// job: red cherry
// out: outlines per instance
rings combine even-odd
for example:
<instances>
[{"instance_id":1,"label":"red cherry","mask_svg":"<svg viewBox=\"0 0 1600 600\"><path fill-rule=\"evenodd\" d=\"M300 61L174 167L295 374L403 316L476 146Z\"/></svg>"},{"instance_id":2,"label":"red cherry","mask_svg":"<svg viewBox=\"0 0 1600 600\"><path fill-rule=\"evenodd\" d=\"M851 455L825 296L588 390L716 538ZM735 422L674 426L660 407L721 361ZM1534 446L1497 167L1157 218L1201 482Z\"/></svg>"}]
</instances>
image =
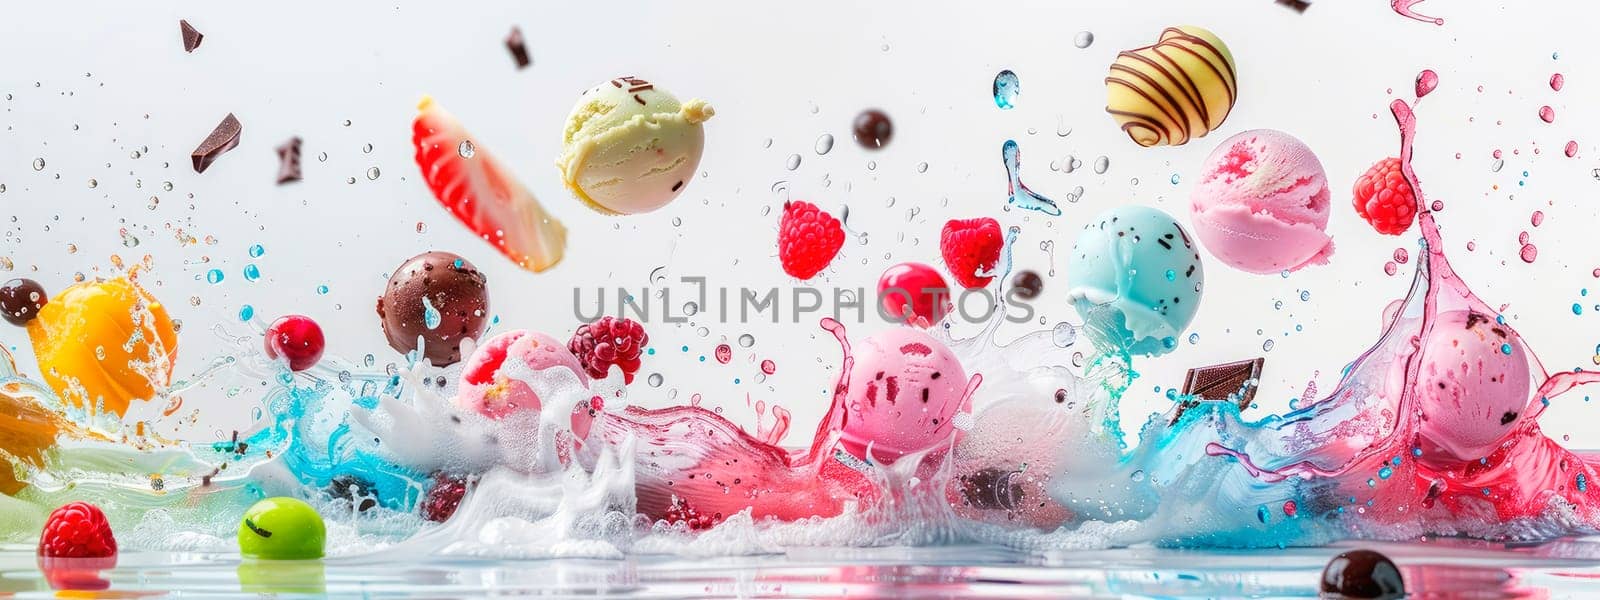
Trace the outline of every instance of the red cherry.
<instances>
[{"instance_id":1,"label":"red cherry","mask_svg":"<svg viewBox=\"0 0 1600 600\"><path fill-rule=\"evenodd\" d=\"M265 350L268 357L275 360L281 356L287 359L290 369L294 371L303 371L317 364L325 350L325 338L319 325L309 317L301 315L285 315L272 323L267 329L264 344Z\"/></svg>"},{"instance_id":2,"label":"red cherry","mask_svg":"<svg viewBox=\"0 0 1600 600\"><path fill-rule=\"evenodd\" d=\"M928 265L919 263L901 263L890 267L884 271L878 283L878 292L884 315L925 328L941 320L952 308L949 286L937 270ZM905 311L909 304L910 314Z\"/></svg>"}]
</instances>

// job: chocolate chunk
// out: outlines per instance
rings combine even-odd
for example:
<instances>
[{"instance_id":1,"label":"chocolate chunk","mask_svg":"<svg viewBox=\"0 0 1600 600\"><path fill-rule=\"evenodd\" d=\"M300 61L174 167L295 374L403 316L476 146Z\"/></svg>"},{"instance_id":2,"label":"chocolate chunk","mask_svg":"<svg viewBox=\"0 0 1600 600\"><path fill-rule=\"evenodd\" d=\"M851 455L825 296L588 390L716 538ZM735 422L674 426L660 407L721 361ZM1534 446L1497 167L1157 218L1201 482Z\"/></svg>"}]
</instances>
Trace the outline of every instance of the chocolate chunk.
<instances>
[{"instance_id":1,"label":"chocolate chunk","mask_svg":"<svg viewBox=\"0 0 1600 600\"><path fill-rule=\"evenodd\" d=\"M277 154L280 162L280 166L277 178L277 184L281 185L286 183L298 181L302 179L301 165L300 161L302 140L297 135L276 148Z\"/></svg>"},{"instance_id":2,"label":"chocolate chunk","mask_svg":"<svg viewBox=\"0 0 1600 600\"><path fill-rule=\"evenodd\" d=\"M1228 401L1232 395L1237 394L1237 402L1241 410L1247 408L1253 401L1258 385L1254 382L1259 380L1264 364L1264 358L1259 358L1189 369L1181 394L1194 398L1181 402L1171 422L1176 422L1187 409L1198 406L1201 401Z\"/></svg>"},{"instance_id":3,"label":"chocolate chunk","mask_svg":"<svg viewBox=\"0 0 1600 600\"><path fill-rule=\"evenodd\" d=\"M525 68L531 64L531 60L522 34L519 27L514 26L505 41L505 43L513 58L519 70Z\"/></svg>"},{"instance_id":4,"label":"chocolate chunk","mask_svg":"<svg viewBox=\"0 0 1600 600\"><path fill-rule=\"evenodd\" d=\"M1290 7L1298 12L1303 13L1311 6L1311 2L1308 0L1276 0L1278 4Z\"/></svg>"},{"instance_id":5,"label":"chocolate chunk","mask_svg":"<svg viewBox=\"0 0 1600 600\"><path fill-rule=\"evenodd\" d=\"M1020 506L1025 493L1016 477L1021 472L990 468L986 468L960 477L961 492L968 504L976 508L987 510L994 510L998 509L1013 510Z\"/></svg>"},{"instance_id":6,"label":"chocolate chunk","mask_svg":"<svg viewBox=\"0 0 1600 600\"><path fill-rule=\"evenodd\" d=\"M1406 596L1403 576L1394 562L1382 554L1371 550L1359 549L1343 553L1333 558L1326 566L1321 575L1320 590L1323 594L1346 598L1377 599L1398 599Z\"/></svg>"},{"instance_id":7,"label":"chocolate chunk","mask_svg":"<svg viewBox=\"0 0 1600 600\"><path fill-rule=\"evenodd\" d=\"M180 26L182 37L183 45L186 52L191 53L200 46L204 36L190 24L185 20L180 20Z\"/></svg>"},{"instance_id":8,"label":"chocolate chunk","mask_svg":"<svg viewBox=\"0 0 1600 600\"><path fill-rule=\"evenodd\" d=\"M1012 287L1017 297L1024 300L1031 300L1037 298L1042 291L1043 282L1041 277L1035 272L1028 270L1017 272L1012 278Z\"/></svg>"},{"instance_id":9,"label":"chocolate chunk","mask_svg":"<svg viewBox=\"0 0 1600 600\"><path fill-rule=\"evenodd\" d=\"M233 114L229 113L205 140L196 148L192 154L193 167L197 173L202 173L222 154L236 147L239 143L242 130L242 126Z\"/></svg>"},{"instance_id":10,"label":"chocolate chunk","mask_svg":"<svg viewBox=\"0 0 1600 600\"><path fill-rule=\"evenodd\" d=\"M326 491L331 498L349 503L355 507L358 512L365 512L377 506L376 493L375 487L369 480L353 475L345 474L334 477L331 481Z\"/></svg>"}]
</instances>

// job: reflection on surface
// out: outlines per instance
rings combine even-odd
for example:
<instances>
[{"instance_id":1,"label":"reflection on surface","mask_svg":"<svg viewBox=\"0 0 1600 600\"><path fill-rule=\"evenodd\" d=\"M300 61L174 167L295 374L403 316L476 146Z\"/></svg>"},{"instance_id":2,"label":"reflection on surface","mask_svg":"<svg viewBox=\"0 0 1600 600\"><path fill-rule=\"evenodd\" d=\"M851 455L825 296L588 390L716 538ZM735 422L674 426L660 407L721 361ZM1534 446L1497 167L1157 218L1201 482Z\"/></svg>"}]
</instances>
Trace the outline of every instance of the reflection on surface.
<instances>
[{"instance_id":1,"label":"reflection on surface","mask_svg":"<svg viewBox=\"0 0 1600 600\"><path fill-rule=\"evenodd\" d=\"M50 597L58 590L91 597L135 597L177 592L193 594L390 595L452 596L489 589L512 593L621 596L646 598L829 597L879 597L888 595L923 597L1025 596L1120 597L1315 596L1318 575L1328 559L1353 545L1264 551L1202 551L1143 548L1027 554L990 546L855 548L797 548L784 555L709 558L645 557L614 561L582 559L515 561L425 558L407 563L375 557L312 561L239 561L236 556L129 552L113 564L39 562L25 545L0 547L0 596ZM1510 545L1461 540L1369 545L1400 563L1410 594L1428 597L1563 597L1587 595L1600 576L1600 538L1582 538L1535 545Z\"/></svg>"}]
</instances>

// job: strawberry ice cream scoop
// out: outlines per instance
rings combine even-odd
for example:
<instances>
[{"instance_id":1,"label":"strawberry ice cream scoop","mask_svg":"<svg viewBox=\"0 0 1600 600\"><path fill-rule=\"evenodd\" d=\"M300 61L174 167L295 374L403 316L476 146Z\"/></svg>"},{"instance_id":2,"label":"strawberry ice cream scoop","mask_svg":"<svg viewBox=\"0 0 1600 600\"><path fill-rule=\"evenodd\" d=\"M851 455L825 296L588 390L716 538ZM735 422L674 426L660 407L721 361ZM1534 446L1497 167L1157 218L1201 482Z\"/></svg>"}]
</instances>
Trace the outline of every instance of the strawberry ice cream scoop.
<instances>
[{"instance_id":1,"label":"strawberry ice cream scoop","mask_svg":"<svg viewBox=\"0 0 1600 600\"><path fill-rule=\"evenodd\" d=\"M1422 346L1421 363L1415 391L1423 412L1420 430L1423 440L1424 458L1445 458L1466 461L1476 460L1489 455L1503 438L1515 428L1526 409L1531 394L1529 363L1517 335L1486 314L1463 310L1440 314Z\"/></svg>"},{"instance_id":2,"label":"strawberry ice cream scoop","mask_svg":"<svg viewBox=\"0 0 1600 600\"><path fill-rule=\"evenodd\" d=\"M524 365L530 372L540 372L548 369L563 368L570 369L580 382L587 383L588 378L578 361L563 343L546 334L515 329L491 338L474 352L468 360L462 373L457 402L459 406L491 418L498 419L522 410L540 411L541 403L536 392L524 381L516 377L514 365Z\"/></svg>"},{"instance_id":3,"label":"strawberry ice cream scoop","mask_svg":"<svg viewBox=\"0 0 1600 600\"><path fill-rule=\"evenodd\" d=\"M1263 274L1291 271L1313 264L1326 264L1334 245L1325 231L1329 219L1331 195L1323 166L1311 150L1294 136L1274 130L1261 129L1240 133L1222 142L1207 158L1191 194L1191 216L1196 235L1211 254L1224 263L1247 272Z\"/></svg>"},{"instance_id":4,"label":"strawberry ice cream scoop","mask_svg":"<svg viewBox=\"0 0 1600 600\"><path fill-rule=\"evenodd\" d=\"M950 419L965 408L967 377L960 363L948 348L922 331L907 327L898 327L869 336L854 350L855 361L847 379L846 416L841 426L844 449L859 458L866 458L869 442L873 460L889 464L903 455L931 448L950 440L955 431Z\"/></svg>"}]
</instances>

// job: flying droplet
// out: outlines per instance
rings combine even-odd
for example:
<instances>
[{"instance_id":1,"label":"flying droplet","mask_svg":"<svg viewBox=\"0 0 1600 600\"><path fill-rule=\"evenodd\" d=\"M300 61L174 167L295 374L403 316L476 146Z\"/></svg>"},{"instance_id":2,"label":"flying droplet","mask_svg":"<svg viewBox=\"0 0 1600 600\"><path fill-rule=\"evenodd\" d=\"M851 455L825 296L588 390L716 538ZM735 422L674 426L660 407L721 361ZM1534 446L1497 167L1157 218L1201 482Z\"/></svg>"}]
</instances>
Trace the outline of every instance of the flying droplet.
<instances>
[{"instance_id":1,"label":"flying droplet","mask_svg":"<svg viewBox=\"0 0 1600 600\"><path fill-rule=\"evenodd\" d=\"M1002 159L1008 175L1008 204L1015 205L1021 208L1038 211L1048 215L1059 216L1061 211L1057 204L1052 200L1033 192L1020 179L1020 146L1013 140L1007 140L1002 146Z\"/></svg>"},{"instance_id":2,"label":"flying droplet","mask_svg":"<svg viewBox=\"0 0 1600 600\"><path fill-rule=\"evenodd\" d=\"M434 306L425 293L422 297L422 303L424 311L424 324L430 330L436 329L442 322L442 316L439 310Z\"/></svg>"},{"instance_id":3,"label":"flying droplet","mask_svg":"<svg viewBox=\"0 0 1600 600\"><path fill-rule=\"evenodd\" d=\"M41 171L45 168L46 164L45 160L42 158L36 158L33 162L33 167L35 171Z\"/></svg>"},{"instance_id":4,"label":"flying droplet","mask_svg":"<svg viewBox=\"0 0 1600 600\"><path fill-rule=\"evenodd\" d=\"M1109 168L1109 158L1106 156L1101 156L1096 159L1093 167L1096 174L1105 174Z\"/></svg>"},{"instance_id":5,"label":"flying droplet","mask_svg":"<svg viewBox=\"0 0 1600 600\"><path fill-rule=\"evenodd\" d=\"M1077 48L1082 49L1088 48L1094 41L1095 37L1092 32L1085 30L1077 33L1074 39L1074 44Z\"/></svg>"},{"instance_id":6,"label":"flying droplet","mask_svg":"<svg viewBox=\"0 0 1600 600\"><path fill-rule=\"evenodd\" d=\"M463 158L470 159L475 155L475 147L471 140L462 140L458 145L458 155Z\"/></svg>"},{"instance_id":7,"label":"flying droplet","mask_svg":"<svg viewBox=\"0 0 1600 600\"><path fill-rule=\"evenodd\" d=\"M377 180L380 176L380 172L379 167L374 166L369 168L366 172L366 177L370 180Z\"/></svg>"},{"instance_id":8,"label":"flying droplet","mask_svg":"<svg viewBox=\"0 0 1600 600\"><path fill-rule=\"evenodd\" d=\"M1553 123L1555 116L1555 112L1553 108L1547 105L1545 105L1539 109L1538 114L1540 119L1547 123Z\"/></svg>"},{"instance_id":9,"label":"flying droplet","mask_svg":"<svg viewBox=\"0 0 1600 600\"><path fill-rule=\"evenodd\" d=\"M1418 74L1415 83L1415 91L1416 95L1419 99L1427 95L1436 89L1439 83L1438 75L1432 69L1425 69Z\"/></svg>"},{"instance_id":10,"label":"flying droplet","mask_svg":"<svg viewBox=\"0 0 1600 600\"><path fill-rule=\"evenodd\" d=\"M834 141L834 137L830 134L824 133L817 138L814 149L817 155L825 155L833 149Z\"/></svg>"},{"instance_id":11,"label":"flying droplet","mask_svg":"<svg viewBox=\"0 0 1600 600\"><path fill-rule=\"evenodd\" d=\"M1075 343L1077 335L1077 329L1069 323L1063 322L1056 325L1052 331L1052 337L1055 345L1063 348L1071 346Z\"/></svg>"},{"instance_id":12,"label":"flying droplet","mask_svg":"<svg viewBox=\"0 0 1600 600\"><path fill-rule=\"evenodd\" d=\"M741 335L737 340L739 346L745 348L749 348L753 346L755 342L755 339L753 335L747 333Z\"/></svg>"},{"instance_id":13,"label":"flying droplet","mask_svg":"<svg viewBox=\"0 0 1600 600\"><path fill-rule=\"evenodd\" d=\"M792 171L798 169L801 163L801 155L797 154L791 154L786 163L786 168Z\"/></svg>"},{"instance_id":14,"label":"flying droplet","mask_svg":"<svg viewBox=\"0 0 1600 600\"><path fill-rule=\"evenodd\" d=\"M1016 74L1010 70L1002 70L996 76L993 83L993 95L995 103L1000 109L1007 110L1014 108L1020 94L1020 83Z\"/></svg>"}]
</instances>

